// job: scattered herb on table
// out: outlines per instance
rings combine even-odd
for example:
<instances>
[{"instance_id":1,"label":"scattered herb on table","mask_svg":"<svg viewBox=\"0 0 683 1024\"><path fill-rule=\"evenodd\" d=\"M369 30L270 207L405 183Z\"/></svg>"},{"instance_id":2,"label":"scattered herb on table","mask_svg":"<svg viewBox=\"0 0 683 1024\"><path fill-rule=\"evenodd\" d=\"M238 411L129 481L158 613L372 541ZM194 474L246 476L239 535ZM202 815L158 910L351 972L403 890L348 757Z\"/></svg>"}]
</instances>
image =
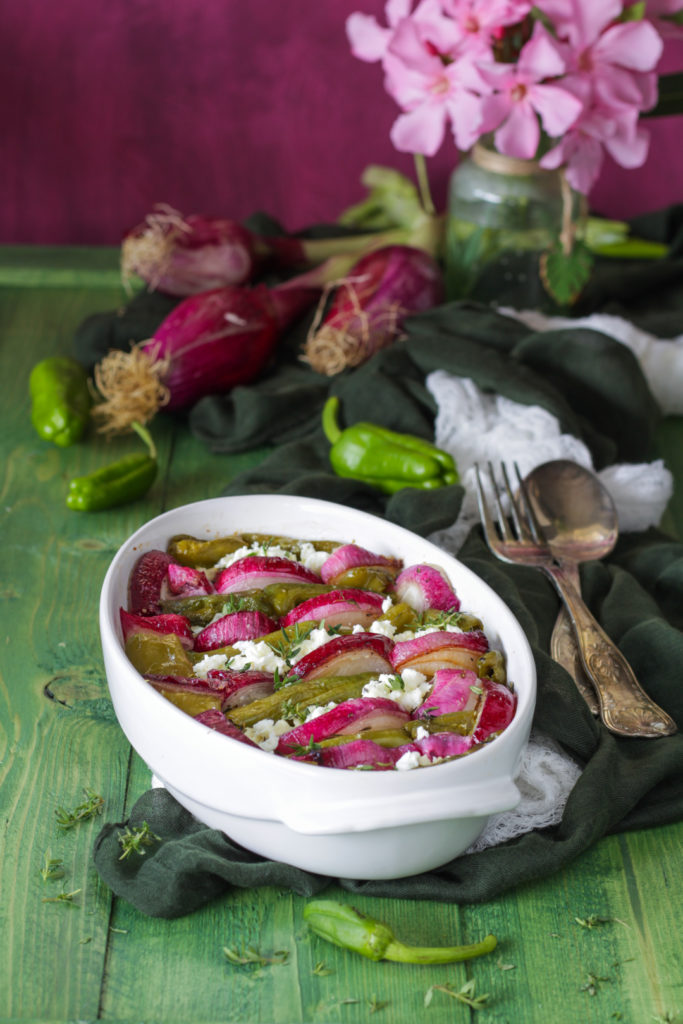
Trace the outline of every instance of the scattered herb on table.
<instances>
[{"instance_id":1,"label":"scattered herb on table","mask_svg":"<svg viewBox=\"0 0 683 1024\"><path fill-rule=\"evenodd\" d=\"M585 991L592 997L596 996L600 986L600 983L609 982L611 979L605 976L600 976L590 972L588 972L586 983L580 987L580 991Z\"/></svg>"},{"instance_id":2,"label":"scattered herb on table","mask_svg":"<svg viewBox=\"0 0 683 1024\"><path fill-rule=\"evenodd\" d=\"M511 963L507 963L503 962L502 958L499 958L496 965L501 971L507 971L511 970L516 969L516 965Z\"/></svg>"},{"instance_id":3,"label":"scattered herb on table","mask_svg":"<svg viewBox=\"0 0 683 1024\"><path fill-rule=\"evenodd\" d=\"M143 821L141 825L132 829L127 825L124 832L119 835L118 840L122 850L119 860L124 860L134 852L143 857L146 853L145 847L151 847L155 841L160 841L161 837L152 832L147 822Z\"/></svg>"},{"instance_id":4,"label":"scattered herb on table","mask_svg":"<svg viewBox=\"0 0 683 1024\"><path fill-rule=\"evenodd\" d=\"M303 910L304 919L315 934L339 946L376 961L384 959L399 962L423 964L436 964L456 962L473 958L490 952L498 945L495 936L489 935L477 944L443 947L427 947L409 946L395 939L392 931L388 926L359 912L353 908L335 901L319 900L309 902Z\"/></svg>"},{"instance_id":5,"label":"scattered herb on table","mask_svg":"<svg viewBox=\"0 0 683 1024\"><path fill-rule=\"evenodd\" d=\"M605 924L614 922L622 924L626 927L628 927L625 921L615 918L604 917L594 914L585 918L575 917L574 921L582 927L590 930Z\"/></svg>"},{"instance_id":6,"label":"scattered herb on table","mask_svg":"<svg viewBox=\"0 0 683 1024\"><path fill-rule=\"evenodd\" d=\"M64 891L56 896L50 897L44 897L42 900L43 903L62 903L73 904L75 897L81 892L81 888L70 892Z\"/></svg>"},{"instance_id":7,"label":"scattered herb on table","mask_svg":"<svg viewBox=\"0 0 683 1024\"><path fill-rule=\"evenodd\" d=\"M56 811L57 823L60 828L65 829L71 828L81 822L89 819L101 813L104 805L104 798L91 789L85 787L84 791L86 799L72 810L68 810L63 807L58 807Z\"/></svg>"},{"instance_id":8,"label":"scattered herb on table","mask_svg":"<svg viewBox=\"0 0 683 1024\"><path fill-rule=\"evenodd\" d=\"M223 952L227 960L231 963L238 966L246 966L250 965L255 966L280 965L286 964L289 959L289 951L285 950L278 950L270 957L263 955L261 952L250 947L240 950L229 947L223 947Z\"/></svg>"},{"instance_id":9,"label":"scattered herb on table","mask_svg":"<svg viewBox=\"0 0 683 1024\"><path fill-rule=\"evenodd\" d=\"M45 882L62 878L64 877L65 873L63 862L60 858L52 858L49 850L45 852L43 868L39 871Z\"/></svg>"},{"instance_id":10,"label":"scattered herb on table","mask_svg":"<svg viewBox=\"0 0 683 1024\"><path fill-rule=\"evenodd\" d=\"M324 961L318 961L314 966L312 972L314 975L322 977L327 976L334 973L332 969L328 968Z\"/></svg>"},{"instance_id":11,"label":"scattered herb on table","mask_svg":"<svg viewBox=\"0 0 683 1024\"><path fill-rule=\"evenodd\" d=\"M432 1000L434 992L441 992L475 1010L483 1009L487 1003L489 998L489 994L483 994L479 996L475 995L476 984L474 979L469 979L462 987L461 989L456 991L449 983L432 985L427 991L424 998L424 1006L428 1007Z\"/></svg>"}]
</instances>

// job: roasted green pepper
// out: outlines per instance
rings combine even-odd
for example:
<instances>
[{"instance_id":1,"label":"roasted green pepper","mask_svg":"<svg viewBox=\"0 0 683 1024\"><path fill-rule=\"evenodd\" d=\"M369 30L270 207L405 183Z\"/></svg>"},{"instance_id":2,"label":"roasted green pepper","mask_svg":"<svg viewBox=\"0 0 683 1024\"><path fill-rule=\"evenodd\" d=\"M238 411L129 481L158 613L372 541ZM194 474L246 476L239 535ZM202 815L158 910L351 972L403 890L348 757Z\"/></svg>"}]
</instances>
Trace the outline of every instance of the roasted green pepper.
<instances>
[{"instance_id":1,"label":"roasted green pepper","mask_svg":"<svg viewBox=\"0 0 683 1024\"><path fill-rule=\"evenodd\" d=\"M335 901L317 900L308 903L303 912L304 919L315 934L337 945L375 961L386 960L417 964L443 964L465 960L492 952L498 943L494 935L489 935L477 944L448 947L422 947L408 946L395 939L391 929L383 923L366 916L351 907Z\"/></svg>"},{"instance_id":2,"label":"roasted green pepper","mask_svg":"<svg viewBox=\"0 0 683 1024\"><path fill-rule=\"evenodd\" d=\"M339 399L331 396L324 406L322 420L323 429L332 446L330 452L330 463L338 476L365 481L386 493L393 493L405 487L431 489L458 482L459 477L452 457L428 442L415 436L402 434L368 422L359 422L342 431L338 425L337 418Z\"/></svg>"},{"instance_id":3,"label":"roasted green pepper","mask_svg":"<svg viewBox=\"0 0 683 1024\"><path fill-rule=\"evenodd\" d=\"M149 489L157 474L157 462L155 448L148 430L134 422L133 427L146 443L149 451L138 453L132 453L113 463L84 476L70 480L66 503L70 509L82 511L96 511L122 505L142 497Z\"/></svg>"},{"instance_id":4,"label":"roasted green pepper","mask_svg":"<svg viewBox=\"0 0 683 1024\"><path fill-rule=\"evenodd\" d=\"M88 385L87 373L80 363L68 357L56 356L44 359L33 367L29 379L29 390L32 403L31 417L33 425L40 437L63 447L73 444L82 437L88 424L92 400Z\"/></svg>"}]
</instances>

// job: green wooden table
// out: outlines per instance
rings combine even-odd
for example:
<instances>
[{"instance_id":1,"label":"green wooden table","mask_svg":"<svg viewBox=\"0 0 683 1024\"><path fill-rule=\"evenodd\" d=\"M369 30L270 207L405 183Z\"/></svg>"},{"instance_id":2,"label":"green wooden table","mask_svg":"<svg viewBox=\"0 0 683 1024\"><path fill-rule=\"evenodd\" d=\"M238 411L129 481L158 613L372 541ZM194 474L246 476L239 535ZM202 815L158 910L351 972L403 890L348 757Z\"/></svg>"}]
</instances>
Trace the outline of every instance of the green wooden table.
<instances>
[{"instance_id":1,"label":"green wooden table","mask_svg":"<svg viewBox=\"0 0 683 1024\"><path fill-rule=\"evenodd\" d=\"M163 509L217 494L234 474L259 459L260 451L237 457L211 456L181 423L160 416L154 426L163 472L144 502L93 515L70 512L64 506L66 481L134 448L133 438L106 442L98 437L64 451L39 440L30 424L27 379L34 362L50 354L70 353L73 330L86 314L114 307L122 300L114 250L19 249L0 250L0 508L2 551L0 571L0 1021L272 1022L459 1021L538 1023L683 1021L683 976L679 936L683 824L610 837L551 879L526 886L485 905L462 907L425 902L357 899L359 908L391 923L399 937L417 944L472 942L492 930L501 940L496 954L468 964L432 968L367 962L309 936L302 922L303 899L272 889L238 891L191 916L173 921L148 919L110 893L93 869L91 850L101 819L88 820L66 831L58 828L55 810L80 805L88 788L103 796L106 820L121 820L151 780L145 766L131 750L110 712L98 635L97 608L100 586L111 557L128 534ZM251 946L266 954L287 949L288 963L255 968L230 965L222 950ZM471 979L488 1000L478 1012L437 987L427 1008L424 997L432 986L450 985L456 993ZM664 452L680 453L681 423L667 422L659 435ZM47 856L63 862L64 878L45 881L41 874ZM682 521L680 490L669 522ZM74 894L71 900L44 901L61 893ZM326 895L349 899L333 888Z\"/></svg>"}]
</instances>

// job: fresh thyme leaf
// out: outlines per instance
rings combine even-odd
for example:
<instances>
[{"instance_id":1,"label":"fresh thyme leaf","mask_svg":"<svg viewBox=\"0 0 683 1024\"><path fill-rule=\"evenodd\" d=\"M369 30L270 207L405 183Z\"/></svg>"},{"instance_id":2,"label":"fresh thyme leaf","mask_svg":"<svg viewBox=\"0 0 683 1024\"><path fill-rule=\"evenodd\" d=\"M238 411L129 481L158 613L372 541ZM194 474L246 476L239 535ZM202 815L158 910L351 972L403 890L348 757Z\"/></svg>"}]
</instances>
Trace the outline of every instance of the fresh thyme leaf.
<instances>
[{"instance_id":1,"label":"fresh thyme leaf","mask_svg":"<svg viewBox=\"0 0 683 1024\"><path fill-rule=\"evenodd\" d=\"M479 695L483 694L484 692L483 688L477 685L471 685L469 688L471 692L472 692Z\"/></svg>"},{"instance_id":2,"label":"fresh thyme leaf","mask_svg":"<svg viewBox=\"0 0 683 1024\"><path fill-rule=\"evenodd\" d=\"M223 947L223 952L227 960L231 963L237 966L252 966L281 965L287 963L289 958L289 951L283 950L275 951L273 955L269 957L264 955L252 947L247 947L241 950L229 947Z\"/></svg>"},{"instance_id":3,"label":"fresh thyme leaf","mask_svg":"<svg viewBox=\"0 0 683 1024\"><path fill-rule=\"evenodd\" d=\"M322 977L330 975L335 972L330 968L328 968L326 964L322 961L318 961L314 966L312 972L314 975Z\"/></svg>"},{"instance_id":4,"label":"fresh thyme leaf","mask_svg":"<svg viewBox=\"0 0 683 1024\"><path fill-rule=\"evenodd\" d=\"M70 892L64 891L56 896L50 897L44 897L42 900L43 903L64 903L73 904L75 896L76 896L81 892L81 888Z\"/></svg>"},{"instance_id":5,"label":"fresh thyme leaf","mask_svg":"<svg viewBox=\"0 0 683 1024\"><path fill-rule=\"evenodd\" d=\"M64 877L65 873L62 859L56 858L51 858L49 849L45 854L44 859L44 865L40 872L42 877L45 882L62 878Z\"/></svg>"},{"instance_id":6,"label":"fresh thyme leaf","mask_svg":"<svg viewBox=\"0 0 683 1024\"><path fill-rule=\"evenodd\" d=\"M67 829L73 827L80 822L101 814L104 804L104 800L102 796L96 793L91 789L85 787L84 792L86 797L85 801L78 805L72 810L68 810L61 806L57 808L55 812L57 820L57 824L60 828Z\"/></svg>"},{"instance_id":7,"label":"fresh thyme leaf","mask_svg":"<svg viewBox=\"0 0 683 1024\"><path fill-rule=\"evenodd\" d=\"M153 845L155 841L160 841L161 837L152 832L147 822L143 821L142 825L132 829L128 826L125 827L125 831L119 835L118 840L122 850L119 860L127 859L131 853L135 852L141 856L145 855L146 851L145 847L149 847Z\"/></svg>"},{"instance_id":8,"label":"fresh thyme leaf","mask_svg":"<svg viewBox=\"0 0 683 1024\"><path fill-rule=\"evenodd\" d=\"M390 686L392 691L402 691L406 688L403 680L400 674L396 673L391 676L390 681Z\"/></svg>"},{"instance_id":9,"label":"fresh thyme leaf","mask_svg":"<svg viewBox=\"0 0 683 1024\"><path fill-rule=\"evenodd\" d=\"M588 973L586 983L580 987L580 991L585 991L589 996L593 997L597 995L600 983L607 982L611 980L609 977L599 976L592 973Z\"/></svg>"},{"instance_id":10,"label":"fresh thyme leaf","mask_svg":"<svg viewBox=\"0 0 683 1024\"><path fill-rule=\"evenodd\" d=\"M585 918L575 917L574 919L577 924L587 929L593 929L601 925L614 922L622 924L627 927L629 926L625 922L616 918L604 917L594 914Z\"/></svg>"},{"instance_id":11,"label":"fresh thyme leaf","mask_svg":"<svg viewBox=\"0 0 683 1024\"><path fill-rule=\"evenodd\" d=\"M516 965L509 963L504 963L500 957L495 965L501 970L506 971L516 969Z\"/></svg>"},{"instance_id":12,"label":"fresh thyme leaf","mask_svg":"<svg viewBox=\"0 0 683 1024\"><path fill-rule=\"evenodd\" d=\"M371 1014L379 1011L385 1008L389 1005L389 1001L387 1000L382 1001L373 996L368 1002Z\"/></svg>"},{"instance_id":13,"label":"fresh thyme leaf","mask_svg":"<svg viewBox=\"0 0 683 1024\"><path fill-rule=\"evenodd\" d=\"M448 983L441 985L434 984L428 989L424 999L424 1006L428 1007L432 1000L434 991L441 992L451 997L475 1010L483 1009L489 998L489 994L483 994L479 996L475 996L475 990L476 984L474 979L469 979L458 992Z\"/></svg>"}]
</instances>

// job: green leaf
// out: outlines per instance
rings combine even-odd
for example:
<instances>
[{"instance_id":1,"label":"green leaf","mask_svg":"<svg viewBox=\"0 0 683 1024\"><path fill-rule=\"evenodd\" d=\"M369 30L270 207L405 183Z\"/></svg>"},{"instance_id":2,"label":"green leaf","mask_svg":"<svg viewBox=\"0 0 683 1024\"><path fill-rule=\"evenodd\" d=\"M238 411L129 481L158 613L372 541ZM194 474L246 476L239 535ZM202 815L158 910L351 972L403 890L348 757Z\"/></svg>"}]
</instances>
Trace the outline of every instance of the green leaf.
<instances>
[{"instance_id":1,"label":"green leaf","mask_svg":"<svg viewBox=\"0 0 683 1024\"><path fill-rule=\"evenodd\" d=\"M645 0L641 0L625 8L621 16L617 19L619 22L636 21L644 20L645 14Z\"/></svg>"},{"instance_id":2,"label":"green leaf","mask_svg":"<svg viewBox=\"0 0 683 1024\"><path fill-rule=\"evenodd\" d=\"M577 299L590 277L593 265L593 257L589 249L582 242L575 242L570 253L565 253L559 241L550 250L542 254L540 262L541 279L546 290L559 305L571 305Z\"/></svg>"}]
</instances>

